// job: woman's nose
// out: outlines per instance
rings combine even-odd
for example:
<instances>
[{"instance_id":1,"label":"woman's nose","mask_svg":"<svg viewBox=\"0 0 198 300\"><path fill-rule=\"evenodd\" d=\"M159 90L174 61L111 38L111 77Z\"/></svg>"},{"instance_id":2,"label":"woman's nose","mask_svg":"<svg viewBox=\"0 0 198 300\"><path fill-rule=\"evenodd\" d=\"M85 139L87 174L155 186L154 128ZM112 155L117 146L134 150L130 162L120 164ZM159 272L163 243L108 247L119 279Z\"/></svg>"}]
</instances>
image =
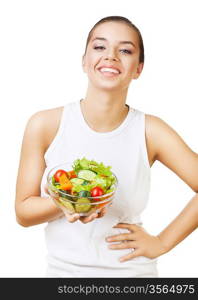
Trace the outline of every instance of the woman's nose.
<instances>
[{"instance_id":1,"label":"woman's nose","mask_svg":"<svg viewBox=\"0 0 198 300\"><path fill-rule=\"evenodd\" d=\"M107 54L106 52L105 60L112 60L117 61L118 59L115 51L113 50L110 51L109 50Z\"/></svg>"}]
</instances>

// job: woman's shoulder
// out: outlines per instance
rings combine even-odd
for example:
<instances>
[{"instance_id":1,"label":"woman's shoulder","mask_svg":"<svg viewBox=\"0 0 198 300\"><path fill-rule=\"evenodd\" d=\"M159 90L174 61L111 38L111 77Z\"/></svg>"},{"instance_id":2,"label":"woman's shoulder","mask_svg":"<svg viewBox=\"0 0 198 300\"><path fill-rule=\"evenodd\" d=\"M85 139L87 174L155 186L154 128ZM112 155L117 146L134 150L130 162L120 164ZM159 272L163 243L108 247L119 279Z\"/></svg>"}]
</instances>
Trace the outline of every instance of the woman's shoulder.
<instances>
[{"instance_id":1,"label":"woman's shoulder","mask_svg":"<svg viewBox=\"0 0 198 300\"><path fill-rule=\"evenodd\" d=\"M159 145L159 139L164 137L173 130L164 120L157 116L149 114L145 114L145 133L147 148L149 159L151 163L151 165L154 163L157 158L158 151Z\"/></svg>"},{"instance_id":2,"label":"woman's shoulder","mask_svg":"<svg viewBox=\"0 0 198 300\"><path fill-rule=\"evenodd\" d=\"M49 109L38 111L31 116L30 119L31 122L40 122L44 124L42 125L47 125L46 123L46 121L49 121L50 118L50 122L47 122L49 125L51 122L55 122L59 121L60 118L62 114L64 108L62 105L61 107L57 107Z\"/></svg>"},{"instance_id":3,"label":"woman's shoulder","mask_svg":"<svg viewBox=\"0 0 198 300\"><path fill-rule=\"evenodd\" d=\"M174 129L166 122L161 118L157 116L149 114L145 114L145 129L147 134L151 136L152 135L161 135L162 133L174 131Z\"/></svg>"},{"instance_id":4,"label":"woman's shoulder","mask_svg":"<svg viewBox=\"0 0 198 300\"><path fill-rule=\"evenodd\" d=\"M148 143L151 153L152 159L155 158L154 160L158 160L181 178L190 187L197 193L198 189L197 179L198 173L198 154L190 148L183 139L172 127L159 117L148 115L146 118L146 139Z\"/></svg>"},{"instance_id":5,"label":"woman's shoulder","mask_svg":"<svg viewBox=\"0 0 198 300\"><path fill-rule=\"evenodd\" d=\"M44 148L47 149L50 144L54 138L59 128L62 115L64 107L63 106L39 111L33 114L29 119L27 123L26 129L30 134L35 135L40 139Z\"/></svg>"},{"instance_id":6,"label":"woman's shoulder","mask_svg":"<svg viewBox=\"0 0 198 300\"><path fill-rule=\"evenodd\" d=\"M175 130L173 127L172 127L165 121L161 118L157 116L148 114L145 114L145 130L146 140L147 144L152 156L153 160L159 159L162 155L162 153L166 152L170 152L171 144L172 146L172 152L174 148L180 147L184 148L186 147L185 143L181 137Z\"/></svg>"},{"instance_id":7,"label":"woman's shoulder","mask_svg":"<svg viewBox=\"0 0 198 300\"><path fill-rule=\"evenodd\" d=\"M163 120L157 116L149 114L147 114L145 112L145 128L147 131L152 129L152 130L161 125L159 124L164 121Z\"/></svg>"},{"instance_id":8,"label":"woman's shoulder","mask_svg":"<svg viewBox=\"0 0 198 300\"><path fill-rule=\"evenodd\" d=\"M50 109L39 111L35 113L29 118L28 123L29 126L38 128L39 129L44 131L47 130L56 130L56 129L59 125L62 114L64 107L62 106L60 107L58 107Z\"/></svg>"}]
</instances>

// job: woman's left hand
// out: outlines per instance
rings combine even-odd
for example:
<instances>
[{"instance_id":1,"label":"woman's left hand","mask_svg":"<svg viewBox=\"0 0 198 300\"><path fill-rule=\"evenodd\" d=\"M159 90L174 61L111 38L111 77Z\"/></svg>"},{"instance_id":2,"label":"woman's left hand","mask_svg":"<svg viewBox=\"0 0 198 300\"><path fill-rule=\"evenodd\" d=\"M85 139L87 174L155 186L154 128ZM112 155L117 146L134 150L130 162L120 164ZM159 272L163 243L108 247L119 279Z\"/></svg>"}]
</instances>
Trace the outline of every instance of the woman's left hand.
<instances>
[{"instance_id":1,"label":"woman's left hand","mask_svg":"<svg viewBox=\"0 0 198 300\"><path fill-rule=\"evenodd\" d=\"M125 233L112 236L106 238L107 243L108 242L121 242L116 244L111 244L110 243L109 248L113 250L127 249L131 249L135 250L126 255L120 258L120 262L122 262L127 261L139 256L144 256L152 259L157 257L165 253L166 252L165 248L160 239L158 236L153 236L147 233L141 226L133 224L121 223L120 223L113 227L114 228L128 229L130 233Z\"/></svg>"}]
</instances>

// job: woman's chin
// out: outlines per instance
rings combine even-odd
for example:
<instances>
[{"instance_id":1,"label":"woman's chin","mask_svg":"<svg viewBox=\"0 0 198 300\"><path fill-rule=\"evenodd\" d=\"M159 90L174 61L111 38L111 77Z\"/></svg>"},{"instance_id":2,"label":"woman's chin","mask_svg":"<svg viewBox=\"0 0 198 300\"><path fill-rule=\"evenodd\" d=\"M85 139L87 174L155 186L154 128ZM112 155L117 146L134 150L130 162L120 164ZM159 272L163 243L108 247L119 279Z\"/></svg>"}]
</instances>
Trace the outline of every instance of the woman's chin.
<instances>
[{"instance_id":1,"label":"woman's chin","mask_svg":"<svg viewBox=\"0 0 198 300\"><path fill-rule=\"evenodd\" d=\"M122 89L120 85L121 84L119 84L115 82L104 82L100 83L96 82L98 83L92 83L95 88L102 91L109 91L107 92L113 91L111 92L116 91Z\"/></svg>"}]
</instances>

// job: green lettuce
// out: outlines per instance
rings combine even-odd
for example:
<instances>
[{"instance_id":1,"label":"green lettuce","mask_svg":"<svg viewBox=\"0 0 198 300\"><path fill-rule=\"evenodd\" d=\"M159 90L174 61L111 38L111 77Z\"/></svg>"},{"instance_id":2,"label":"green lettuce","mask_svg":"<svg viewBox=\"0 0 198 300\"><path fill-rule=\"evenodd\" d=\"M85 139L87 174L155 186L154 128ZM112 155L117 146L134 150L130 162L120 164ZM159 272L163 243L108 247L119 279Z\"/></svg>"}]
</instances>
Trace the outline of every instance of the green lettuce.
<instances>
[{"instance_id":1,"label":"green lettuce","mask_svg":"<svg viewBox=\"0 0 198 300\"><path fill-rule=\"evenodd\" d=\"M111 166L105 166L102 162L98 163L97 162L93 160L89 160L84 157L81 159L77 159L74 161L72 166L74 170L77 175L80 170L89 170L94 172L97 174L95 178L90 182L86 185L74 185L73 190L74 191L79 193L81 190L89 191L93 188L97 186L101 187L103 190L105 194L110 192L113 191L112 186L115 182L116 180L112 172L111 171Z\"/></svg>"},{"instance_id":2,"label":"green lettuce","mask_svg":"<svg viewBox=\"0 0 198 300\"><path fill-rule=\"evenodd\" d=\"M101 162L102 163L97 163L97 162L93 160L89 160L84 157L81 159L76 159L73 164L72 166L75 172L77 173L81 170L90 170L98 174L99 175L111 176L112 174L111 170L111 166L106 166Z\"/></svg>"}]
</instances>

